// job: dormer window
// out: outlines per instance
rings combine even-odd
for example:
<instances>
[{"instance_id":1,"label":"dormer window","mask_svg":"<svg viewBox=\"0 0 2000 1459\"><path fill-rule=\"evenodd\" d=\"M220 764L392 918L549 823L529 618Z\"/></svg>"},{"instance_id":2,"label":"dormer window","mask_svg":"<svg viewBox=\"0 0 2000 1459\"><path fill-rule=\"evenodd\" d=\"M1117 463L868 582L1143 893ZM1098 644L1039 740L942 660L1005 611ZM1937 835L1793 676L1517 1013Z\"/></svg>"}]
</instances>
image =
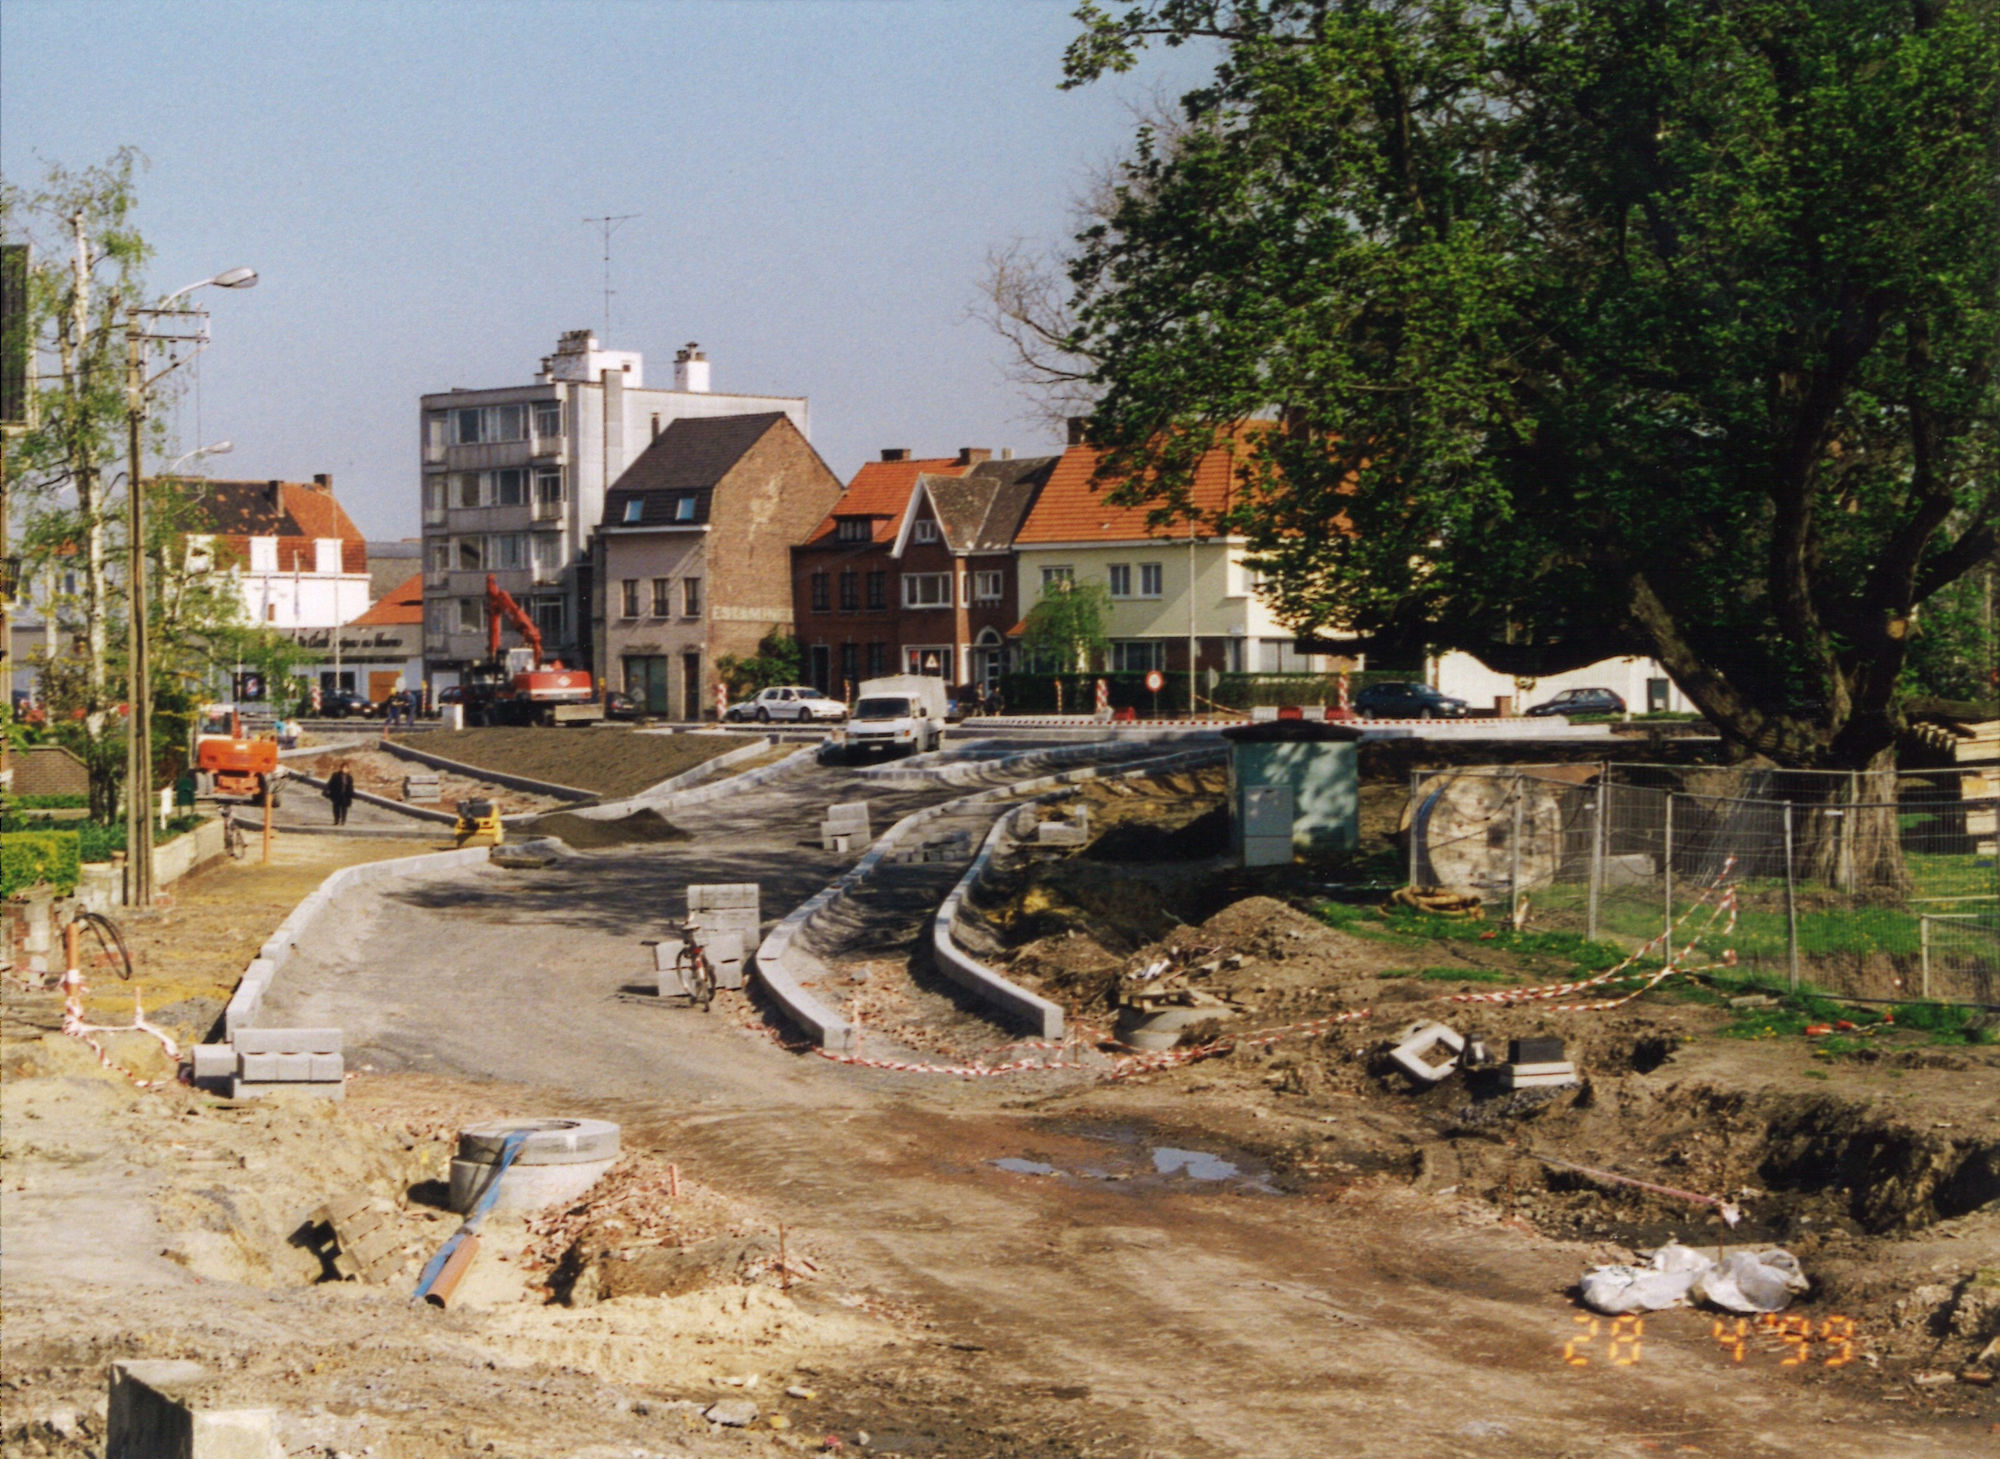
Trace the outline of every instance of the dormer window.
<instances>
[{"instance_id":1,"label":"dormer window","mask_svg":"<svg viewBox=\"0 0 2000 1459\"><path fill-rule=\"evenodd\" d=\"M865 517L844 517L837 519L836 540L844 542L868 542L871 537L871 520Z\"/></svg>"},{"instance_id":2,"label":"dormer window","mask_svg":"<svg viewBox=\"0 0 2000 1459\"><path fill-rule=\"evenodd\" d=\"M694 496L682 496L676 503L675 520L681 522L690 522L695 520L697 500Z\"/></svg>"},{"instance_id":3,"label":"dormer window","mask_svg":"<svg viewBox=\"0 0 2000 1459\"><path fill-rule=\"evenodd\" d=\"M913 538L916 543L923 544L935 543L938 539L938 530L936 521L929 518L920 518L914 524Z\"/></svg>"},{"instance_id":4,"label":"dormer window","mask_svg":"<svg viewBox=\"0 0 2000 1459\"><path fill-rule=\"evenodd\" d=\"M633 498L626 502L622 520L624 524L636 524L642 521L644 504L643 499Z\"/></svg>"}]
</instances>

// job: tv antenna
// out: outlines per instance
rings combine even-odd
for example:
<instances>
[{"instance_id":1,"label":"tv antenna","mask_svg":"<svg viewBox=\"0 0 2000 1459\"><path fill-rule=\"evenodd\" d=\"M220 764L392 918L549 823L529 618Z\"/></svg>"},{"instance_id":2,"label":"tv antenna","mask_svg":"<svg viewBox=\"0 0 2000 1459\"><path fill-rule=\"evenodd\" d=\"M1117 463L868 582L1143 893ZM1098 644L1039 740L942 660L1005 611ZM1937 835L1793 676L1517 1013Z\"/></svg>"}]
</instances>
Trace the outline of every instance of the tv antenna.
<instances>
[{"instance_id":1,"label":"tv antenna","mask_svg":"<svg viewBox=\"0 0 2000 1459\"><path fill-rule=\"evenodd\" d=\"M611 283L611 237L622 223L642 215L609 215L598 217L587 217L582 222L599 226L602 235L604 282L604 335L606 346L610 344L611 324L611 302L614 292Z\"/></svg>"}]
</instances>

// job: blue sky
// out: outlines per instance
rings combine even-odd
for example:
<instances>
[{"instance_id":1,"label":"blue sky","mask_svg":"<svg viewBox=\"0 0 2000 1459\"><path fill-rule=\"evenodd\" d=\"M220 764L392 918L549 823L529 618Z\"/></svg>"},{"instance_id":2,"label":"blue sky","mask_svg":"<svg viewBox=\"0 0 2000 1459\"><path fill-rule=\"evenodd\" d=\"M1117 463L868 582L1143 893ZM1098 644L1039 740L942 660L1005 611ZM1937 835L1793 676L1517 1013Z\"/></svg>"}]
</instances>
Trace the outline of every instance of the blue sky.
<instances>
[{"instance_id":1,"label":"blue sky","mask_svg":"<svg viewBox=\"0 0 2000 1459\"><path fill-rule=\"evenodd\" d=\"M716 390L811 396L814 442L843 479L884 445L941 453L965 445L1051 450L1055 437L1004 373L1005 348L969 311L990 248L1063 239L1090 173L1126 148L1136 107L1195 84L1206 62L1193 51L1157 55L1137 74L1067 94L1057 89L1071 0L571 0L567 3L116 3L112 0L0 0L0 164L11 181L32 186L48 161L81 169L132 143L151 160L140 182L140 227L158 251L148 281L162 292L244 262L262 273L256 290L208 292L214 339L174 416L181 449L228 437L236 451L211 463L216 475L302 479L323 471L371 537L417 533L417 397L430 390L525 383L564 328L603 328L601 244L586 216L638 213L614 235L611 347L644 351L649 385L669 383L672 350L695 339L710 353Z\"/></svg>"}]
</instances>

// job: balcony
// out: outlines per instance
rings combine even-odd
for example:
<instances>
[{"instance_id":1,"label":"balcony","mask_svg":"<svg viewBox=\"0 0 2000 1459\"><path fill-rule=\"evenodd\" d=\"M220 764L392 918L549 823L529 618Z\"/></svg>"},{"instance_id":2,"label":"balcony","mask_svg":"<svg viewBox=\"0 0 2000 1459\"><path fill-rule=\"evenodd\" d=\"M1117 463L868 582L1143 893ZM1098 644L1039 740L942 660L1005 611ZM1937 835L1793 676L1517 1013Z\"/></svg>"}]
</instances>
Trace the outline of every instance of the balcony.
<instances>
[{"instance_id":1,"label":"balcony","mask_svg":"<svg viewBox=\"0 0 2000 1459\"><path fill-rule=\"evenodd\" d=\"M423 510L422 522L425 527L445 525L449 518L449 509L442 506L426 506Z\"/></svg>"},{"instance_id":2,"label":"balcony","mask_svg":"<svg viewBox=\"0 0 2000 1459\"><path fill-rule=\"evenodd\" d=\"M559 435L554 436L534 436L531 441L530 454L540 464L560 463L566 459L564 438Z\"/></svg>"},{"instance_id":3,"label":"balcony","mask_svg":"<svg viewBox=\"0 0 2000 1459\"><path fill-rule=\"evenodd\" d=\"M565 499L543 500L538 497L533 504L531 519L535 521L560 521L565 518L567 511L567 503Z\"/></svg>"},{"instance_id":4,"label":"balcony","mask_svg":"<svg viewBox=\"0 0 2000 1459\"><path fill-rule=\"evenodd\" d=\"M423 588L428 589L446 589L450 587L451 575L449 569L439 568L425 568L423 572Z\"/></svg>"}]
</instances>

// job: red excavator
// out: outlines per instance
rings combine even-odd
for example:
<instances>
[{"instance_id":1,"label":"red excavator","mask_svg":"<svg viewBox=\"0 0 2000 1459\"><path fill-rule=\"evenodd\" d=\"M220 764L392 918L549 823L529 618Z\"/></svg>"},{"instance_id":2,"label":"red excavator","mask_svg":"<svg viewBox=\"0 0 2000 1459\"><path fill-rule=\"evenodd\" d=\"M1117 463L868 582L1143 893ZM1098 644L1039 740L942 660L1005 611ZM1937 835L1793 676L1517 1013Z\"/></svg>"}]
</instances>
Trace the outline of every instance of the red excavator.
<instances>
[{"instance_id":1,"label":"red excavator","mask_svg":"<svg viewBox=\"0 0 2000 1459\"><path fill-rule=\"evenodd\" d=\"M490 573L486 585L486 610L489 645L488 659L470 668L463 690L468 725L551 725L595 722L604 718L603 700L596 698L591 674L546 660L540 630ZM501 655L502 619L515 625L527 647Z\"/></svg>"}]
</instances>

